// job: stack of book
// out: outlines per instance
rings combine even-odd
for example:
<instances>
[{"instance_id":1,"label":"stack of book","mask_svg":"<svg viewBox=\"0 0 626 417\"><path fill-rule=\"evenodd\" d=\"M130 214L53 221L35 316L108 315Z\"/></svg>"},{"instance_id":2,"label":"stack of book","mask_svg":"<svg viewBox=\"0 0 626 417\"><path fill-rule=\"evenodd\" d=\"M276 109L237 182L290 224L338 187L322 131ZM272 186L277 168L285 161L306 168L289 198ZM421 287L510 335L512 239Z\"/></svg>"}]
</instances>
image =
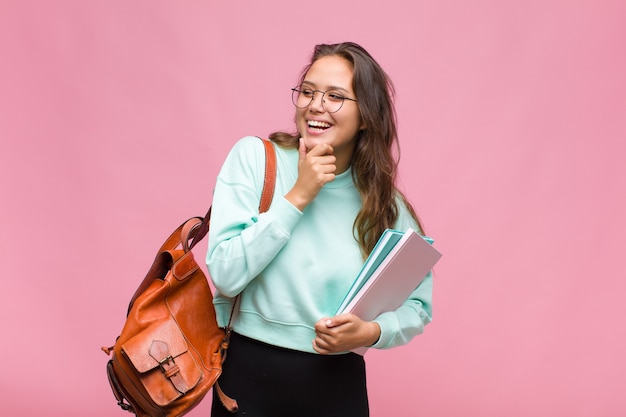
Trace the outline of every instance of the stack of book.
<instances>
[{"instance_id":1,"label":"stack of book","mask_svg":"<svg viewBox=\"0 0 626 417\"><path fill-rule=\"evenodd\" d=\"M361 270L337 311L337 314L351 312L366 321L370 321L385 312L394 310L401 306L432 269L442 255L432 246L433 240L418 234L410 228L404 232L390 229L384 232L364 264ZM365 349L360 349L357 353L363 353Z\"/></svg>"}]
</instances>

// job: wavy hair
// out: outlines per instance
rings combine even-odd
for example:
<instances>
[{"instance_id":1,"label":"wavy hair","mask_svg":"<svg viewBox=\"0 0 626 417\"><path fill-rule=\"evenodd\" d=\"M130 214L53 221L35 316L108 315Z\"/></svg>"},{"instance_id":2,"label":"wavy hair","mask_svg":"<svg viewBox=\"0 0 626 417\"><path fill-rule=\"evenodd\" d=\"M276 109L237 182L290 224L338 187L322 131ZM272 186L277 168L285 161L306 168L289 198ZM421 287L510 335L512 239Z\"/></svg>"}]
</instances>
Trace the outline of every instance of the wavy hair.
<instances>
[{"instance_id":1,"label":"wavy hair","mask_svg":"<svg viewBox=\"0 0 626 417\"><path fill-rule=\"evenodd\" d=\"M353 179L362 201L362 206L354 221L353 231L362 253L363 257L367 257L386 228L393 228L399 214L398 204L404 204L417 223L423 234L423 228L412 206L396 185L397 168L400 151L397 136L397 122L393 99L395 94L393 85L387 74L365 49L353 42L346 42L335 44L320 44L315 47L310 63L301 72L299 85L303 81L309 69L318 59L328 56L339 56L351 63L353 68L353 89L357 98L360 115L366 127L357 134L355 147L351 161ZM300 135L274 131L269 137L280 146L291 148L297 148Z\"/></svg>"}]
</instances>

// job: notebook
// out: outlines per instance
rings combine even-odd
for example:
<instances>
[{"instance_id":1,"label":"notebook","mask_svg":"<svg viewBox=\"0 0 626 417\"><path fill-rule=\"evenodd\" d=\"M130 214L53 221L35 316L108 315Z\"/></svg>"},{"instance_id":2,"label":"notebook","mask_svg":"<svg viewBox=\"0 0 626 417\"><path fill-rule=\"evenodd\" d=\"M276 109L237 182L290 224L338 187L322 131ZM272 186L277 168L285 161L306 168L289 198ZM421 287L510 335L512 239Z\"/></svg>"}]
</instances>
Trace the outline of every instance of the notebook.
<instances>
[{"instance_id":1,"label":"notebook","mask_svg":"<svg viewBox=\"0 0 626 417\"><path fill-rule=\"evenodd\" d=\"M404 232L393 230L387 230L383 234L358 275L336 314L348 312L354 313L364 320L370 321L385 312L397 309L419 285L440 258L441 254L432 246L432 239L420 235L410 228Z\"/></svg>"}]
</instances>

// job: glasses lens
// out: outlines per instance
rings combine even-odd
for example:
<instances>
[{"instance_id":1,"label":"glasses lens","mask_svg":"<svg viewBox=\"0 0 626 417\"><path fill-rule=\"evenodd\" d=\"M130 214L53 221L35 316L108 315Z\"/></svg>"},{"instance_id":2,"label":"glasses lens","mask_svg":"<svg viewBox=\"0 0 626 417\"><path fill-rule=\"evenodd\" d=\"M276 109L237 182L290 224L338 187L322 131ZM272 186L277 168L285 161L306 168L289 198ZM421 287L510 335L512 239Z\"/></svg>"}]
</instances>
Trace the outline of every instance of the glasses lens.
<instances>
[{"instance_id":1,"label":"glasses lens","mask_svg":"<svg viewBox=\"0 0 626 417\"><path fill-rule=\"evenodd\" d=\"M295 106L299 108L304 108L308 106L311 102L315 93L309 89L304 89L300 86L292 89L292 101Z\"/></svg>"},{"instance_id":2,"label":"glasses lens","mask_svg":"<svg viewBox=\"0 0 626 417\"><path fill-rule=\"evenodd\" d=\"M344 97L338 92L330 90L324 93L323 100L323 105L327 112L332 113L337 112L342 106L344 101Z\"/></svg>"}]
</instances>

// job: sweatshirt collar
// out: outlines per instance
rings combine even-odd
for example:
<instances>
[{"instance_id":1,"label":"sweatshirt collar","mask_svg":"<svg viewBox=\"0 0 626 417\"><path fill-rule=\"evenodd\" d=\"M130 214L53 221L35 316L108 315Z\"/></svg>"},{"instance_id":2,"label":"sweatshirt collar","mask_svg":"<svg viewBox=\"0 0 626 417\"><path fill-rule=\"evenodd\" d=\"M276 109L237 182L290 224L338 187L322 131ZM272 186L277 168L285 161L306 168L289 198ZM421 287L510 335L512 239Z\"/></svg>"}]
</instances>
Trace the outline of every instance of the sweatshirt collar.
<instances>
[{"instance_id":1,"label":"sweatshirt collar","mask_svg":"<svg viewBox=\"0 0 626 417\"><path fill-rule=\"evenodd\" d=\"M324 188L335 189L344 187L353 184L352 170L350 166L346 171L338 175L336 175L335 179L331 182L324 185Z\"/></svg>"}]
</instances>

